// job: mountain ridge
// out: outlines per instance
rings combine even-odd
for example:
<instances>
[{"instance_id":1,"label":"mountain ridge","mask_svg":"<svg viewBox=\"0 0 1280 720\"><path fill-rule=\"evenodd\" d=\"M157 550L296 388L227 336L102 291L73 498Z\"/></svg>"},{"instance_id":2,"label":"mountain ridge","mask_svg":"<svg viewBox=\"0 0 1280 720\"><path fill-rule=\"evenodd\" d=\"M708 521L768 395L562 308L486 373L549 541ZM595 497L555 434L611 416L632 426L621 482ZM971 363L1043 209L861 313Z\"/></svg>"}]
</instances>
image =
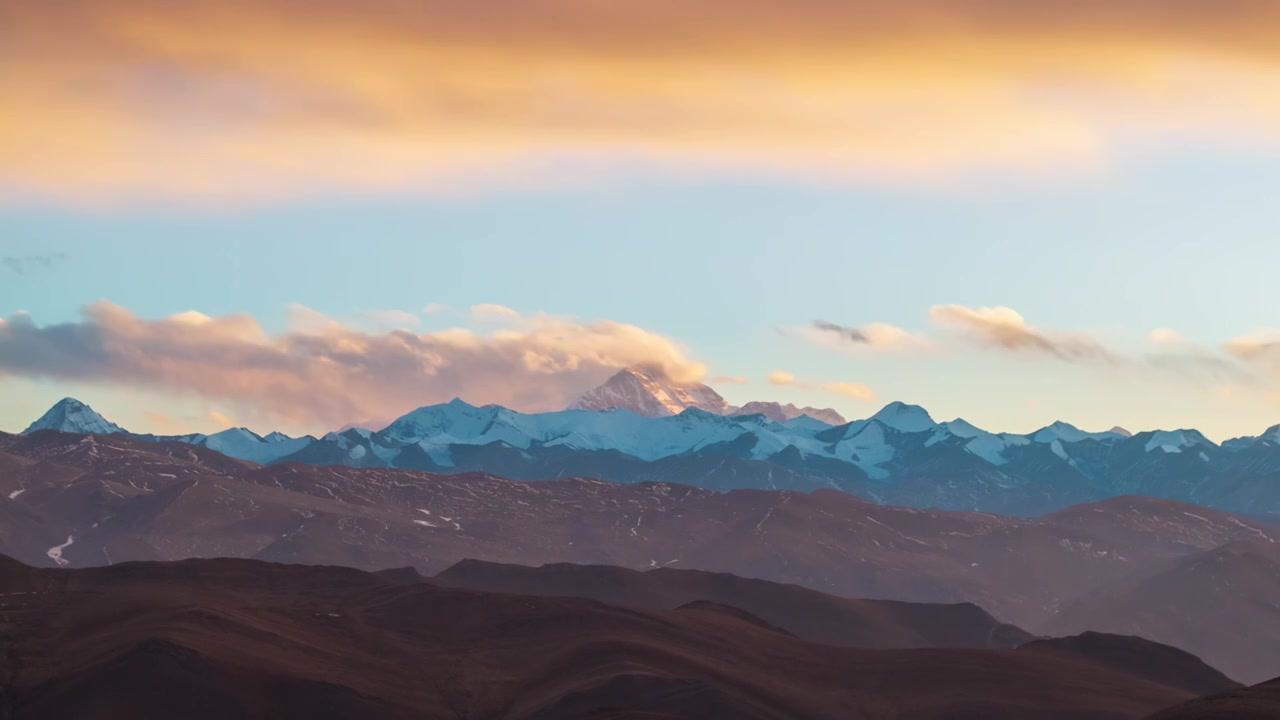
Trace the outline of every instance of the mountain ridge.
<instances>
[{"instance_id":1,"label":"mountain ridge","mask_svg":"<svg viewBox=\"0 0 1280 720\"><path fill-rule=\"evenodd\" d=\"M806 415L779 423L762 414L729 415L688 407L673 415L647 418L625 409L581 410L526 414L495 405L476 407L456 398L448 403L418 408L377 431L357 428L294 439L277 432L261 435L239 427L208 435L139 436L154 441L176 441L208 447L235 458L265 464L292 462L446 472L482 471L515 479L533 480L578 475L618 482L678 481L718 490L745 488L811 490L830 487L883 503L1028 515L1050 512L1078 503L1131 494L1149 495L1241 512L1269 515L1280 502L1280 488L1268 480L1280 469L1280 443L1272 443L1270 431L1248 443L1240 438L1218 446L1197 431L1087 432L1061 421L1024 435L989 432L961 419L937 423L923 407L893 401L868 418L833 427ZM69 426L73 432L95 431L126 432L81 403L65 400L44 416L56 420L71 406L79 420Z\"/></svg>"}]
</instances>

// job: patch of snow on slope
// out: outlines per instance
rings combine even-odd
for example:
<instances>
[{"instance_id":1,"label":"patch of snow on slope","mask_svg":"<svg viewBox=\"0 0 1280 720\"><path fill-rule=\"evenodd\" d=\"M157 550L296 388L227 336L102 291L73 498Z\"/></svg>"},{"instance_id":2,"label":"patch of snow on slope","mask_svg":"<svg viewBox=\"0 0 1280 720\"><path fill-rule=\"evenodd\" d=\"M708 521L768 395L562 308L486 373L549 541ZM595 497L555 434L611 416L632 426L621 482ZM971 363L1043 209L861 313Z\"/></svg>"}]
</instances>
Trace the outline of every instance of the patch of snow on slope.
<instances>
[{"instance_id":1,"label":"patch of snow on slope","mask_svg":"<svg viewBox=\"0 0 1280 720\"><path fill-rule=\"evenodd\" d=\"M972 438L964 446L966 451L994 465L1003 465L1009 461L1002 454L1009 446L1008 442L1000 436L989 434L984 434Z\"/></svg>"},{"instance_id":2,"label":"patch of snow on slope","mask_svg":"<svg viewBox=\"0 0 1280 720\"><path fill-rule=\"evenodd\" d=\"M884 426L877 421L867 423L858 433L837 443L834 456L858 466L871 478L884 480L889 477L889 472L880 466L890 461L895 457L896 451L887 441Z\"/></svg>"},{"instance_id":3,"label":"patch of snow on slope","mask_svg":"<svg viewBox=\"0 0 1280 720\"><path fill-rule=\"evenodd\" d=\"M46 551L46 555L58 565L63 566L69 565L69 561L62 557L63 550L74 543L74 536L68 535L65 543L51 548Z\"/></svg>"}]
</instances>

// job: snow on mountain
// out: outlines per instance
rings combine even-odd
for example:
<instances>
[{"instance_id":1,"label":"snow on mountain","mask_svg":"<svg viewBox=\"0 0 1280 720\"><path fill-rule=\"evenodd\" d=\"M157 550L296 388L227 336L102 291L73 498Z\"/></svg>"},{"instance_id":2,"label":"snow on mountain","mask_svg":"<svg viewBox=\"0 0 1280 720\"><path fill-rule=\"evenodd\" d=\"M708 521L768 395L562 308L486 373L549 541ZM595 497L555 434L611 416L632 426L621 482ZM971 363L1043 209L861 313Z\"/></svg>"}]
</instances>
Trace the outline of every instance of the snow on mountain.
<instances>
[{"instance_id":1,"label":"snow on mountain","mask_svg":"<svg viewBox=\"0 0 1280 720\"><path fill-rule=\"evenodd\" d=\"M1185 449L1199 445L1213 446L1211 442L1196 430L1177 430L1175 431L1153 431L1144 446L1145 452L1152 452L1158 450L1171 454L1180 453Z\"/></svg>"},{"instance_id":2,"label":"snow on mountain","mask_svg":"<svg viewBox=\"0 0 1280 720\"><path fill-rule=\"evenodd\" d=\"M622 369L602 385L582 395L569 409L601 411L612 409L624 409L645 417L660 417L676 415L687 408L693 407L717 414L725 414L731 407L715 390L701 383L675 383L660 366L645 364Z\"/></svg>"},{"instance_id":3,"label":"snow on mountain","mask_svg":"<svg viewBox=\"0 0 1280 720\"><path fill-rule=\"evenodd\" d=\"M779 423L764 413L726 415L692 407L671 415L647 417L626 409L579 410L526 414L498 406L477 407L458 399L410 411L379 432L353 427L318 438L272 433L262 436L240 427L209 435L166 436L134 435L141 440L187 442L257 463L296 462L309 464L489 472L518 479L540 480L565 472L624 482L664 479L723 490L740 487L808 489L832 486L886 503L1036 513L1066 501L1133 493L1196 500L1212 497L1231 507L1255 508L1255 498L1266 493L1280 461L1280 425L1255 438L1239 438L1217 446L1195 430L1145 432L1130 438L1117 432L1087 433L1061 421L1028 435L989 432L962 419L936 424L924 408L895 401L869 418L834 427L805 414ZM70 398L59 403L28 429L52 428L81 433L125 432Z\"/></svg>"},{"instance_id":4,"label":"snow on mountain","mask_svg":"<svg viewBox=\"0 0 1280 720\"><path fill-rule=\"evenodd\" d=\"M958 419L951 421L942 423L938 426L944 429L951 434L961 438L971 438L983 435L990 435L993 434L981 429L962 419Z\"/></svg>"},{"instance_id":5,"label":"snow on mountain","mask_svg":"<svg viewBox=\"0 0 1280 720\"><path fill-rule=\"evenodd\" d=\"M244 427L229 429L205 436L195 436L191 443L204 446L228 456L263 464L268 464L299 451L315 440L311 437L292 438L281 433L274 432L265 437L259 436Z\"/></svg>"},{"instance_id":6,"label":"snow on mountain","mask_svg":"<svg viewBox=\"0 0 1280 720\"><path fill-rule=\"evenodd\" d=\"M737 415L759 414L775 422L784 423L805 416L826 424L830 426L844 425L848 422L834 409L828 408L798 407L791 403L783 404L773 402L751 401L738 408L731 408L728 414Z\"/></svg>"},{"instance_id":7,"label":"snow on mountain","mask_svg":"<svg viewBox=\"0 0 1280 720\"><path fill-rule=\"evenodd\" d=\"M1037 443L1051 444L1056 441L1064 443L1074 443L1086 440L1113 441L1125 436L1113 430L1105 432L1092 433L1084 431L1068 423L1058 421L1038 431L1032 435L1032 439Z\"/></svg>"},{"instance_id":8,"label":"snow on mountain","mask_svg":"<svg viewBox=\"0 0 1280 720\"><path fill-rule=\"evenodd\" d=\"M881 466L895 458L897 452L887 436L885 423L875 418L863 422L858 430L837 443L832 451L835 457L858 466L872 479L882 480L889 478L889 471Z\"/></svg>"},{"instance_id":9,"label":"snow on mountain","mask_svg":"<svg viewBox=\"0 0 1280 720\"><path fill-rule=\"evenodd\" d=\"M780 424L790 431L811 434L831 429L832 425L828 423L805 414L791 419Z\"/></svg>"},{"instance_id":10,"label":"snow on mountain","mask_svg":"<svg viewBox=\"0 0 1280 720\"><path fill-rule=\"evenodd\" d=\"M1008 462L1005 453L1010 447L1030 444L1031 440L1025 436L993 433L981 429L962 419L956 419L936 426L924 446L928 447L953 437L968 440L963 446L966 451L994 465L1002 465Z\"/></svg>"},{"instance_id":11,"label":"snow on mountain","mask_svg":"<svg viewBox=\"0 0 1280 720\"><path fill-rule=\"evenodd\" d=\"M30 433L40 430L55 430L63 432L79 434L113 434L126 432L123 428L107 420L87 405L73 398L67 397L55 404L42 416L25 429L23 433Z\"/></svg>"},{"instance_id":12,"label":"snow on mountain","mask_svg":"<svg viewBox=\"0 0 1280 720\"><path fill-rule=\"evenodd\" d=\"M724 416L691 407L673 416L645 417L624 409L605 411L570 410L536 414L523 414L495 406L476 408L457 399L447 404L420 408L395 421L378 435L403 444L417 444L433 458L447 459L446 450L449 445L483 445L499 442L526 450L535 444L547 447L567 447L582 450L615 450L645 460L653 460L698 450L714 444L733 442L747 433L756 437L752 457L767 457L794 443L813 451L820 450L821 444L811 438L812 433L771 422L761 416Z\"/></svg>"},{"instance_id":13,"label":"snow on mountain","mask_svg":"<svg viewBox=\"0 0 1280 720\"><path fill-rule=\"evenodd\" d=\"M890 403L870 418L890 428L907 433L921 432L933 429L936 424L925 409L919 406L896 401Z\"/></svg>"},{"instance_id":14,"label":"snow on mountain","mask_svg":"<svg viewBox=\"0 0 1280 720\"><path fill-rule=\"evenodd\" d=\"M1276 425L1271 427L1258 438L1261 442L1276 446L1280 446L1280 425Z\"/></svg>"},{"instance_id":15,"label":"snow on mountain","mask_svg":"<svg viewBox=\"0 0 1280 720\"><path fill-rule=\"evenodd\" d=\"M1269 428L1260 435L1256 437L1243 437L1230 439L1222 443L1222 448L1230 450L1239 450L1251 448L1260 445L1267 447L1280 447L1280 425L1276 425Z\"/></svg>"}]
</instances>

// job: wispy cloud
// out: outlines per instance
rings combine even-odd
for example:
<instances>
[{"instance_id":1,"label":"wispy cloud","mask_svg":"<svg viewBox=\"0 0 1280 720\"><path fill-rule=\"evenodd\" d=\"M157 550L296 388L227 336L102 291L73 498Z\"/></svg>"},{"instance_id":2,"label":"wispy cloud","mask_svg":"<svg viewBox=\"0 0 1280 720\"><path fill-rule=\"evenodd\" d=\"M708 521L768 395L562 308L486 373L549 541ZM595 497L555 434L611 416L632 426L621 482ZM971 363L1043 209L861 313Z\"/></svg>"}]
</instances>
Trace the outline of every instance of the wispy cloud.
<instances>
[{"instance_id":1,"label":"wispy cloud","mask_svg":"<svg viewBox=\"0 0 1280 720\"><path fill-rule=\"evenodd\" d=\"M229 402L298 426L320 431L355 421L381 422L419 405L461 397L476 403L496 403L528 411L559 409L621 368L642 363L659 364L677 381L700 380L706 370L672 340L629 324L541 315L520 318L489 334L461 328L421 334L405 330L371 332L355 329L302 306L292 308L290 330L270 335L250 315L213 317L193 312L155 320L140 318L124 308L105 301L85 307L82 321L41 326L21 314L0 321L0 375L120 384L191 394Z\"/></svg>"},{"instance_id":2,"label":"wispy cloud","mask_svg":"<svg viewBox=\"0 0 1280 720\"><path fill-rule=\"evenodd\" d=\"M740 376L715 376L706 381L712 384L727 385L745 385L749 383L748 378Z\"/></svg>"},{"instance_id":3,"label":"wispy cloud","mask_svg":"<svg viewBox=\"0 0 1280 720\"><path fill-rule=\"evenodd\" d=\"M832 382L824 385L823 389L829 392L859 401L868 402L873 402L876 398L876 394L871 388L864 384L845 382Z\"/></svg>"},{"instance_id":4,"label":"wispy cloud","mask_svg":"<svg viewBox=\"0 0 1280 720\"><path fill-rule=\"evenodd\" d=\"M69 200L112 198L256 199L329 191L447 191L460 185L546 185L577 174L543 172L549 163L575 160L587 168L641 165L713 172L783 174L896 183L968 178L977 173L1053 173L1101 167L1139 136L1144 147L1245 138L1271 143L1280 138L1280 102L1273 91L1280 73L1280 11L1272 0L1237 0L1228 11L1207 12L1202 3L1147 0L1012 2L1005 0L822 0L583 2L577 0L294 2L290 0L96 0L92 2L8 2L0 6L6 73L0 77L0 105L23 108L0 124L0 180L17 189Z\"/></svg>"},{"instance_id":5,"label":"wispy cloud","mask_svg":"<svg viewBox=\"0 0 1280 720\"><path fill-rule=\"evenodd\" d=\"M1010 351L1046 354L1063 360L1114 361L1116 357L1097 342L1084 336L1047 333L1030 326L1019 313L1008 307L982 307L974 309L958 305L939 305L930 309L929 318L940 327L956 329L976 342Z\"/></svg>"},{"instance_id":6,"label":"wispy cloud","mask_svg":"<svg viewBox=\"0 0 1280 720\"><path fill-rule=\"evenodd\" d=\"M844 325L824 320L815 320L809 326L782 330L784 334L797 336L815 344L833 349L857 351L915 351L924 350L929 347L929 342L925 337L885 323L872 323L861 326Z\"/></svg>"},{"instance_id":7,"label":"wispy cloud","mask_svg":"<svg viewBox=\"0 0 1280 720\"><path fill-rule=\"evenodd\" d=\"M19 275L24 275L31 271L48 270L70 259L65 253L49 253L51 254L0 257L0 266Z\"/></svg>"}]
</instances>

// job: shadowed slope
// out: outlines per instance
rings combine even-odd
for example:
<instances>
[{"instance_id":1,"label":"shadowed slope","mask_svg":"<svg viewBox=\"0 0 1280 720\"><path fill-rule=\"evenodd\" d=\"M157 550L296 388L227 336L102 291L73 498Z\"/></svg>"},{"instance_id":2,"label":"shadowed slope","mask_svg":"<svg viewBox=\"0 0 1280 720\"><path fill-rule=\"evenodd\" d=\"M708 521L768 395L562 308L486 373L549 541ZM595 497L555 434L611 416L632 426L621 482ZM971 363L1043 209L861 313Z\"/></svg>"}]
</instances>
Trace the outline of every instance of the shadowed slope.
<instances>
[{"instance_id":1,"label":"shadowed slope","mask_svg":"<svg viewBox=\"0 0 1280 720\"><path fill-rule=\"evenodd\" d=\"M35 570L7 560L0 563L0 629L7 652L0 661L6 710L12 718L264 718L283 713L323 718L505 718L658 717L831 718L1136 718L1192 697L1188 692L1074 655L1003 650L859 650L806 643L734 611L703 604L669 611L636 611L582 599L489 594L394 582L375 575L339 568L277 565L245 560L200 560L175 563L135 563L85 570Z\"/></svg>"},{"instance_id":2,"label":"shadowed slope","mask_svg":"<svg viewBox=\"0 0 1280 720\"><path fill-rule=\"evenodd\" d=\"M611 604L650 609L677 608L699 600L740 608L804 639L836 645L872 648L1017 647L1033 637L1016 627L999 622L973 604L932 604L840 598L797 586L737 577L731 574L664 568L642 572L618 567L557 564L534 567L463 560L431 579L437 585L489 592L585 597Z\"/></svg>"}]
</instances>

